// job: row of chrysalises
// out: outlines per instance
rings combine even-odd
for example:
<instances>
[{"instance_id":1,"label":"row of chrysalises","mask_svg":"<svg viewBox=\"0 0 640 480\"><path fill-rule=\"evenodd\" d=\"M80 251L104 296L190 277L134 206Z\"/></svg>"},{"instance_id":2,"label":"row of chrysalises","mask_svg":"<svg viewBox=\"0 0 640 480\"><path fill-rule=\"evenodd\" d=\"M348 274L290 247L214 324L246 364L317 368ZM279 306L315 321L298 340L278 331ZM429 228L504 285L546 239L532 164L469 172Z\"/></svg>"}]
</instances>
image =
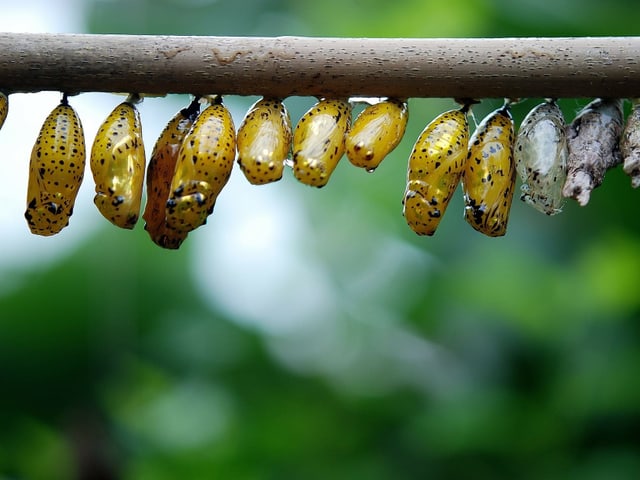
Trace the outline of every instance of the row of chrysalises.
<instances>
[{"instance_id":1,"label":"row of chrysalises","mask_svg":"<svg viewBox=\"0 0 640 480\"><path fill-rule=\"evenodd\" d=\"M505 235L515 186L516 171L522 180L521 199L548 216L559 213L566 198L573 198L585 206L592 190L601 184L607 170L623 162L634 188L640 185L640 105L636 100L625 127L621 100L603 98L586 105L568 126L557 103L550 99L531 109L515 135L510 100L484 118L470 137L468 115L474 101L461 101L461 108L447 111L428 124L417 139L409 159L403 211L407 223L418 235L433 235L457 186L462 183L465 220L475 229L491 237ZM143 215L145 227L154 242L164 248L177 249L191 231L206 223L236 161L250 183L257 185L280 181L285 165L291 164L295 178L309 186L324 187L344 153L353 165L373 172L403 138L409 117L406 99L384 98L369 104L351 122L352 100L321 98L302 116L294 130L282 99L265 97L253 104L237 131L220 95L197 97L171 119L155 143L146 173L147 201ZM86 153L82 123L64 94L60 103L45 120L32 151L29 172L26 217L31 232L40 235L54 235L67 226L84 173ZM145 170L145 156L139 111L135 106L142 98L134 93L115 108L99 128L90 152L90 167L95 183L95 204L104 217L121 228L133 229L139 217ZM0 92L0 128L8 114L8 96Z\"/></svg>"}]
</instances>

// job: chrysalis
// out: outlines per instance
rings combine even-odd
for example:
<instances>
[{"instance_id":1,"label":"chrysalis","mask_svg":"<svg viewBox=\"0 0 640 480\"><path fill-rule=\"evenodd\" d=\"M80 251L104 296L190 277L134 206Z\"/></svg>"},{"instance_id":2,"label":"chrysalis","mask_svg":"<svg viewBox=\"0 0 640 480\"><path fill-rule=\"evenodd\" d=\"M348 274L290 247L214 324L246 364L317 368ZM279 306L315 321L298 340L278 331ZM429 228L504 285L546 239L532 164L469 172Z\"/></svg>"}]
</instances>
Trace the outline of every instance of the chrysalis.
<instances>
[{"instance_id":1,"label":"chrysalis","mask_svg":"<svg viewBox=\"0 0 640 480\"><path fill-rule=\"evenodd\" d=\"M9 103L8 96L0 90L0 127L1 129L6 119L8 113Z\"/></svg>"},{"instance_id":2,"label":"chrysalis","mask_svg":"<svg viewBox=\"0 0 640 480\"><path fill-rule=\"evenodd\" d=\"M147 196L147 201L143 216L145 223L145 228L154 242L161 247L169 249L177 249L187 236L187 233L166 227L166 204L169 197L171 185L180 148L185 137L198 115L200 110L199 98L195 98L188 107L181 110L172 118L160 135L155 144L147 170L146 184Z\"/></svg>"},{"instance_id":3,"label":"chrysalis","mask_svg":"<svg viewBox=\"0 0 640 480\"><path fill-rule=\"evenodd\" d=\"M522 192L521 199L536 209L549 215L553 215L561 212L564 201L562 190L566 178L568 150L565 129L565 121L560 107L553 100L538 105L528 113L521 125L516 138L514 154L517 171L523 183L521 187Z\"/></svg>"},{"instance_id":4,"label":"chrysalis","mask_svg":"<svg viewBox=\"0 0 640 480\"><path fill-rule=\"evenodd\" d=\"M222 103L221 97L216 96L210 105L205 108L198 117L185 137L179 152L174 175L170 189L170 195L166 205L166 216L167 226L180 232L189 232L204 224L208 216L212 213L217 198L230 176L235 158L236 146L235 127L230 113Z\"/></svg>"},{"instance_id":5,"label":"chrysalis","mask_svg":"<svg viewBox=\"0 0 640 480\"><path fill-rule=\"evenodd\" d=\"M475 230L492 237L505 235L515 187L515 167L513 157L514 129L513 122L508 106L505 105L486 116L470 138L468 155L462 179L465 204L465 219Z\"/></svg>"},{"instance_id":6,"label":"chrysalis","mask_svg":"<svg viewBox=\"0 0 640 480\"><path fill-rule=\"evenodd\" d=\"M365 169L370 172L374 171L388 154L397 147L404 135L408 119L408 109L406 101L391 98L366 107L356 118L351 128L347 133L345 146L347 157L352 164Z\"/></svg>"},{"instance_id":7,"label":"chrysalis","mask_svg":"<svg viewBox=\"0 0 640 480\"><path fill-rule=\"evenodd\" d=\"M293 166L294 176L301 182L310 186L321 187L327 183L343 154L345 147L345 135L350 125L351 106L348 101L335 99L322 99L302 116L295 129L293 139Z\"/></svg>"},{"instance_id":8,"label":"chrysalis","mask_svg":"<svg viewBox=\"0 0 640 480\"><path fill-rule=\"evenodd\" d=\"M567 166L567 178L562 192L565 197L574 198L581 206L585 206L589 201L592 190L601 185L607 170L622 162L622 156L619 149L619 142L623 126L622 100L616 99L605 99L599 98L586 105L579 113L567 129L567 135L569 151Z\"/></svg>"},{"instance_id":9,"label":"chrysalis","mask_svg":"<svg viewBox=\"0 0 640 480\"><path fill-rule=\"evenodd\" d=\"M66 95L63 95L62 101L45 120L32 150L30 162L26 212L25 217L32 233L45 236L56 234L69 224L69 218L72 214L76 197L84 176L86 154L84 134L81 122L75 111L68 103Z\"/></svg>"},{"instance_id":10,"label":"chrysalis","mask_svg":"<svg viewBox=\"0 0 640 480\"><path fill-rule=\"evenodd\" d=\"M95 183L95 195L94 202L102 215L115 225L122 228L131 229L136 225L139 216L144 178L145 158L140 116L134 104L140 99L132 94L129 99L117 106L104 121L97 132L91 151L90 165Z\"/></svg>"},{"instance_id":11,"label":"chrysalis","mask_svg":"<svg viewBox=\"0 0 640 480\"><path fill-rule=\"evenodd\" d=\"M248 112L238 130L237 137L238 163L246 178L254 185L260 185L280 180L283 174L285 160L288 156L291 148L292 136L292 131L290 118L286 108L281 100L273 98L263 98L254 104Z\"/></svg>"},{"instance_id":12,"label":"chrysalis","mask_svg":"<svg viewBox=\"0 0 640 480\"><path fill-rule=\"evenodd\" d=\"M631 177L631 183L633 188L638 188L640 185L640 98L632 99L632 110L627 119L627 122L624 128L620 142L620 149L624 162L623 168L625 173Z\"/></svg>"},{"instance_id":13,"label":"chrysalis","mask_svg":"<svg viewBox=\"0 0 640 480\"><path fill-rule=\"evenodd\" d=\"M468 105L461 109L448 111L440 115L427 125L417 140L415 144L409 160L406 188L403 203L403 214L409 226L419 235L434 235L453 193L460 182L467 156L469 136L469 129L467 117Z\"/></svg>"}]
</instances>

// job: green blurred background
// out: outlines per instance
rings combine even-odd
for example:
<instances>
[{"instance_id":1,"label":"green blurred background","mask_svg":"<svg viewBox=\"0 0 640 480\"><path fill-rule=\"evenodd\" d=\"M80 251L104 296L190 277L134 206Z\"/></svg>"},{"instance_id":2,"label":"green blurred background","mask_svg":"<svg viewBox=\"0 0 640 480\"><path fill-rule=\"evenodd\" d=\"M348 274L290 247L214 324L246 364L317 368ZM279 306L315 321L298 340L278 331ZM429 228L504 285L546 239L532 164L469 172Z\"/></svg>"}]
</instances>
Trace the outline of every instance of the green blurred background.
<instances>
[{"instance_id":1,"label":"green blurred background","mask_svg":"<svg viewBox=\"0 0 640 480\"><path fill-rule=\"evenodd\" d=\"M249 187L237 167L208 224L191 235L179 251L164 251L150 241L140 222L134 231L121 231L101 219L91 201L92 178L85 177L86 200L59 239L32 240L19 212L18 242L37 242L25 260L2 264L0 291L0 479L427 479L640 479L640 223L637 212L639 197L620 168L610 172L585 209L570 201L561 215L548 218L515 199L507 236L496 239L486 238L464 223L459 190L434 238L419 238L404 223L401 205L408 155L421 129L438 114L456 105L449 99L410 99L410 122L403 142L373 175L353 168L344 158L328 186L318 191L297 183L289 170L280 183L262 187ZM91 0L62 2L81 22L76 31L108 33L425 37L637 35L640 10L635 0L559 0L555 2L496 0L328 0L308 2L297 0ZM188 102L186 95L147 100L141 107L148 154L165 121ZM255 98L227 97L237 125ZM286 100L294 122L314 101L309 98ZM568 121L588 99L560 99ZM513 108L516 125L540 99L529 99ZM494 98L474 107L477 121L502 102ZM102 119L120 99L112 96L93 107ZM36 133L42 120L29 117ZM84 233L70 244L74 230ZM86 132L90 144L96 129Z\"/></svg>"}]
</instances>

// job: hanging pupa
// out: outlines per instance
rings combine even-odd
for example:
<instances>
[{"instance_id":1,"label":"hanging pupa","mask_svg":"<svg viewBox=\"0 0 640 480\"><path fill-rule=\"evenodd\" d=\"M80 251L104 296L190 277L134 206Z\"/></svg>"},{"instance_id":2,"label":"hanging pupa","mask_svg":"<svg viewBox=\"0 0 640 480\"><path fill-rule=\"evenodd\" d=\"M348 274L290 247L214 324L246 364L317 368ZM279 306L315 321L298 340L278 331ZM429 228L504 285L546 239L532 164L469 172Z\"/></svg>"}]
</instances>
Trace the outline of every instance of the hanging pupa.
<instances>
[{"instance_id":1,"label":"hanging pupa","mask_svg":"<svg viewBox=\"0 0 640 480\"><path fill-rule=\"evenodd\" d=\"M379 102L369 105L357 116L345 138L345 148L347 157L354 166L363 168L372 173L387 155L397 147L404 135L408 120L408 106L406 101L394 98L389 98Z\"/></svg>"},{"instance_id":2,"label":"hanging pupa","mask_svg":"<svg viewBox=\"0 0 640 480\"><path fill-rule=\"evenodd\" d=\"M283 102L279 99L265 97L255 103L247 113L237 132L237 161L245 176L251 184L260 185L277 181L282 178L285 161L289 155L292 141L292 129L289 114Z\"/></svg>"},{"instance_id":3,"label":"hanging pupa","mask_svg":"<svg viewBox=\"0 0 640 480\"><path fill-rule=\"evenodd\" d=\"M61 102L49 115L44 122L32 150L29 168L29 176L27 192L27 206L25 217L32 233L45 236L57 234L68 224L73 211L75 201L84 176L86 156L85 140L82 124L76 112L68 103L67 96L63 95Z\"/></svg>"},{"instance_id":4,"label":"hanging pupa","mask_svg":"<svg viewBox=\"0 0 640 480\"><path fill-rule=\"evenodd\" d=\"M581 110L567 129L567 135L569 152L567 166L567 178L562 192L565 197L575 199L581 206L585 206L589 201L591 192L602 184L606 171L622 162L622 156L619 149L619 142L623 127L622 100L616 99L598 98L587 105Z\"/></svg>"},{"instance_id":5,"label":"hanging pupa","mask_svg":"<svg viewBox=\"0 0 640 480\"><path fill-rule=\"evenodd\" d=\"M94 180L96 193L94 203L103 216L116 226L126 229L133 229L139 217L144 179L145 156L140 115L135 105L141 101L140 97L134 94L114 108L99 128L91 148L90 165Z\"/></svg>"},{"instance_id":6,"label":"hanging pupa","mask_svg":"<svg viewBox=\"0 0 640 480\"><path fill-rule=\"evenodd\" d=\"M562 190L566 179L568 150L566 134L566 126L561 109L555 101L549 100L534 107L527 115L522 122L516 138L514 153L517 172L522 182L521 191L521 200L547 215L554 215L561 212L564 201Z\"/></svg>"},{"instance_id":7,"label":"hanging pupa","mask_svg":"<svg viewBox=\"0 0 640 480\"><path fill-rule=\"evenodd\" d=\"M495 237L505 235L515 187L515 165L513 157L514 131L513 121L509 109L509 102L487 115L476 129L469 142L469 149L462 180L465 205L465 220L476 230L488 236Z\"/></svg>"},{"instance_id":8,"label":"hanging pupa","mask_svg":"<svg viewBox=\"0 0 640 480\"><path fill-rule=\"evenodd\" d=\"M4 92L0 91L0 127L1 129L6 119L8 112L9 105L9 101L8 97Z\"/></svg>"},{"instance_id":9,"label":"hanging pupa","mask_svg":"<svg viewBox=\"0 0 640 480\"><path fill-rule=\"evenodd\" d=\"M345 147L345 135L350 126L351 106L347 100L339 99L322 99L307 111L297 123L293 136L293 168L294 176L301 182L310 186L321 187L325 186L344 153Z\"/></svg>"},{"instance_id":10,"label":"hanging pupa","mask_svg":"<svg viewBox=\"0 0 640 480\"><path fill-rule=\"evenodd\" d=\"M210 103L199 115L184 138L179 152L173 179L171 184L169 198L166 204L166 220L167 226L180 232L189 232L206 223L207 217L212 213L218 196L228 181L232 171L236 152L236 140L235 127L230 112L223 104L221 96L214 96Z\"/></svg>"},{"instance_id":11,"label":"hanging pupa","mask_svg":"<svg viewBox=\"0 0 640 480\"><path fill-rule=\"evenodd\" d=\"M403 214L408 225L417 234L430 236L434 234L453 194L460 181L467 157L469 136L469 128L467 116L469 106L465 105L462 109L451 110L441 114L428 124L417 139L409 159L407 175L407 183L403 200Z\"/></svg>"},{"instance_id":12,"label":"hanging pupa","mask_svg":"<svg viewBox=\"0 0 640 480\"><path fill-rule=\"evenodd\" d=\"M632 100L632 109L629 115L620 140L620 150L624 163L623 168L625 173L631 177L631 183L633 188L638 188L640 185L640 98L636 98Z\"/></svg>"},{"instance_id":13,"label":"hanging pupa","mask_svg":"<svg viewBox=\"0 0 640 480\"><path fill-rule=\"evenodd\" d=\"M161 133L154 146L147 170L146 181L147 201L143 215L145 222L145 229L156 244L166 249L177 249L187 236L188 232L184 232L169 228L166 224L166 205L169 195L180 148L186 135L200 112L199 98L195 98L188 107L182 109L174 115Z\"/></svg>"}]
</instances>

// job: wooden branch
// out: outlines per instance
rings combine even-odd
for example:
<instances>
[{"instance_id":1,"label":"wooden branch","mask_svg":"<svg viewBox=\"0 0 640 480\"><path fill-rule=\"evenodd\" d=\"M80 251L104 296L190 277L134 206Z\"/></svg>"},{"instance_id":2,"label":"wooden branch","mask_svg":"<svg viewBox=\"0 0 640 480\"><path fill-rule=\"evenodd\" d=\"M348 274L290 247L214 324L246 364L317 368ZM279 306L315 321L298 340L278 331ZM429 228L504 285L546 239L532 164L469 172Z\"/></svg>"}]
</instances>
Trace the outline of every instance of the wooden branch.
<instances>
[{"instance_id":1,"label":"wooden branch","mask_svg":"<svg viewBox=\"0 0 640 480\"><path fill-rule=\"evenodd\" d=\"M10 92L60 91L69 92L132 92L156 94L179 93L293 96L297 95L338 96L456 97L490 98L513 97L636 97L640 95L640 37L414 39L273 37L221 37L0 33L0 89Z\"/></svg>"}]
</instances>

